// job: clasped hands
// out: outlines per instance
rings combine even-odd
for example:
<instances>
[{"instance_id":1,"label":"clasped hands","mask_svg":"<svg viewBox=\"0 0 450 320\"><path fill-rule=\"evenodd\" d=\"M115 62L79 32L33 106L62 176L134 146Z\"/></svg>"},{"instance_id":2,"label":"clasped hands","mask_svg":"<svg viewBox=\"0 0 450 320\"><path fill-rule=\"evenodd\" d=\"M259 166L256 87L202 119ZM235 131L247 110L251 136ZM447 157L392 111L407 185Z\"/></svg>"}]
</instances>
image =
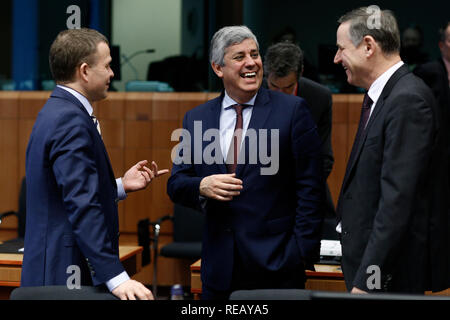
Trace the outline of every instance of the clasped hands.
<instances>
[{"instance_id":1,"label":"clasped hands","mask_svg":"<svg viewBox=\"0 0 450 320\"><path fill-rule=\"evenodd\" d=\"M202 179L199 187L200 195L209 198L221 201L231 201L234 196L238 196L243 187L242 184L242 180L236 178L236 174L235 173L231 174L220 174L208 176Z\"/></svg>"},{"instance_id":2,"label":"clasped hands","mask_svg":"<svg viewBox=\"0 0 450 320\"><path fill-rule=\"evenodd\" d=\"M128 170L124 175L122 179L123 186L126 193L137 191L144 189L153 179L169 172L169 169L158 170L158 167L155 161L152 161L151 165L151 169L147 167L148 161L146 160L142 160Z\"/></svg>"}]
</instances>

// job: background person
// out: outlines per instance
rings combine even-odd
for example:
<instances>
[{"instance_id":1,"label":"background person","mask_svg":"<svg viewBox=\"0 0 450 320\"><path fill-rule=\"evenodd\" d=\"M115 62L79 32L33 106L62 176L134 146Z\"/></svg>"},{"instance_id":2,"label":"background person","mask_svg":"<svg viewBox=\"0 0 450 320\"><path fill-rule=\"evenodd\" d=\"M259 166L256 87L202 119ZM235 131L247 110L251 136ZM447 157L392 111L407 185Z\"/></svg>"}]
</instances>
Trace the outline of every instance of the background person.
<instances>
[{"instance_id":1,"label":"background person","mask_svg":"<svg viewBox=\"0 0 450 320\"><path fill-rule=\"evenodd\" d=\"M321 140L321 146L323 161L323 170L324 178L327 179L331 172L333 167L334 160L331 142L332 120L332 98L331 91L326 87L302 76L303 66L303 53L299 46L288 42L280 42L269 47L266 52L264 59L264 70L267 86L271 90L279 91L289 94L301 97L305 99L312 117L317 126L318 133ZM322 238L326 239L338 239L335 229L335 208L327 183L326 186L326 201L324 205L325 220Z\"/></svg>"}]
</instances>

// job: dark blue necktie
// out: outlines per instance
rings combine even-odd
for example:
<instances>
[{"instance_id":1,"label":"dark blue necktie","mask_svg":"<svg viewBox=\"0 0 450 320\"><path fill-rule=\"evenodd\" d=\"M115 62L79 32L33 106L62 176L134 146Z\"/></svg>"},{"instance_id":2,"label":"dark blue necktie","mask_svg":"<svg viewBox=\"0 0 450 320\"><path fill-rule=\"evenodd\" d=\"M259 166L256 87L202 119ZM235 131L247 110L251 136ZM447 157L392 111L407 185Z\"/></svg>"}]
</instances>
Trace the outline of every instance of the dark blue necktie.
<instances>
[{"instance_id":1,"label":"dark blue necktie","mask_svg":"<svg viewBox=\"0 0 450 320\"><path fill-rule=\"evenodd\" d=\"M369 118L371 107L373 102L367 93L366 93L364 97L361 113L360 120L357 132L355 138L350 157L348 162L348 166L352 164L361 139L362 135L363 134Z\"/></svg>"}]
</instances>

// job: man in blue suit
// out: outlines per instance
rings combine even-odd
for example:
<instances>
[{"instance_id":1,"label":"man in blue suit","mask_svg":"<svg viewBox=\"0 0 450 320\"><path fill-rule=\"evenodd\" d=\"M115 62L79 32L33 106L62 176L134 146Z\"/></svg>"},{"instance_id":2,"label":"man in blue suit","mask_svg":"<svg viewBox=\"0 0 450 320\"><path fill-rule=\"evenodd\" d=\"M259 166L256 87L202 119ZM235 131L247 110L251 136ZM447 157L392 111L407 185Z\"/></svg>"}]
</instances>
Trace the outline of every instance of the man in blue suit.
<instances>
[{"instance_id":1,"label":"man in blue suit","mask_svg":"<svg viewBox=\"0 0 450 320\"><path fill-rule=\"evenodd\" d=\"M245 25L220 28L211 41L210 58L211 66L218 77L222 79L225 89L220 96L187 112L184 118L180 144L174 153L172 174L168 182L168 194L174 202L201 209L205 213L206 221L203 239L201 276L202 282L202 299L227 299L232 291L240 289L275 288L304 288L305 276L305 266L311 265L319 256L321 226L323 219L320 208L323 203L323 181L320 152L320 140L313 120L304 99L261 88L263 69L257 39Z\"/></svg>"},{"instance_id":2,"label":"man in blue suit","mask_svg":"<svg viewBox=\"0 0 450 320\"><path fill-rule=\"evenodd\" d=\"M27 211L25 246L21 282L21 286L35 286L75 284L88 285L106 285L113 294L122 299L153 299L152 292L140 283L130 279L119 260L118 251L118 217L117 202L126 197L126 193L143 189L156 177L169 170L158 170L156 163L152 162L152 169L146 168L147 160L141 161L126 172L123 178L115 179L107 153L100 134L99 124L93 115L92 103L105 98L113 73L110 67L111 59L107 38L93 29L63 30L51 45L49 60L51 71L58 85L38 115L30 137L26 155Z\"/></svg>"}]
</instances>

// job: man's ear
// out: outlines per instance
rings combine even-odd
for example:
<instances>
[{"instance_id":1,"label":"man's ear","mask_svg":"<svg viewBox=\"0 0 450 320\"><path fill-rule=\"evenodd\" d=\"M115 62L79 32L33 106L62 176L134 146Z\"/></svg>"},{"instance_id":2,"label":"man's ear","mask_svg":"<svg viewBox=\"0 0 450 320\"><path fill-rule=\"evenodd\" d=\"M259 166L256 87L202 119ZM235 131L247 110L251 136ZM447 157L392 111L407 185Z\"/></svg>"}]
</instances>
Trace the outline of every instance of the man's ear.
<instances>
[{"instance_id":1,"label":"man's ear","mask_svg":"<svg viewBox=\"0 0 450 320\"><path fill-rule=\"evenodd\" d=\"M363 37L364 52L367 58L371 57L374 53L376 49L377 45L378 46L375 40L372 36L368 35L367 35Z\"/></svg>"},{"instance_id":2,"label":"man's ear","mask_svg":"<svg viewBox=\"0 0 450 320\"><path fill-rule=\"evenodd\" d=\"M88 82L89 65L86 63L84 62L78 67L77 72L79 75L80 79L84 81L84 82Z\"/></svg>"},{"instance_id":3,"label":"man's ear","mask_svg":"<svg viewBox=\"0 0 450 320\"><path fill-rule=\"evenodd\" d=\"M212 68L216 75L220 78L224 77L223 76L222 66L219 65L213 62L211 62L211 64Z\"/></svg>"}]
</instances>

